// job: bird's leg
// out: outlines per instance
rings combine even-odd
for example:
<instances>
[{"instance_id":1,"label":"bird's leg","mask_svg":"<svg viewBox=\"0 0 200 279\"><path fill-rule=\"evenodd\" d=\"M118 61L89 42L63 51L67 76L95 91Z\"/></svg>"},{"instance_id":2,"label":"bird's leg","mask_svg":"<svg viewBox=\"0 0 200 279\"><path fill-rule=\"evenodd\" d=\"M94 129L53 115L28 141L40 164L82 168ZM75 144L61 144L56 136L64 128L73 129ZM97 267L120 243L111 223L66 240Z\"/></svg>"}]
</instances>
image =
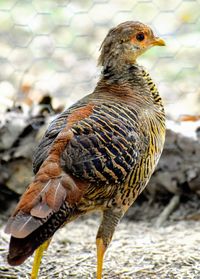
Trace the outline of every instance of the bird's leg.
<instances>
[{"instance_id":1,"label":"bird's leg","mask_svg":"<svg viewBox=\"0 0 200 279\"><path fill-rule=\"evenodd\" d=\"M101 279L102 278L103 260L105 252L108 246L111 241L116 226L123 215L122 211L118 209L108 209L103 212L103 218L97 234L96 240L97 252L97 279Z\"/></svg>"},{"instance_id":2,"label":"bird's leg","mask_svg":"<svg viewBox=\"0 0 200 279\"><path fill-rule=\"evenodd\" d=\"M30 279L37 279L37 277L39 270L41 261L43 254L44 251L47 250L50 243L51 239L46 240L43 244L39 246L35 252L34 260L32 270Z\"/></svg>"}]
</instances>

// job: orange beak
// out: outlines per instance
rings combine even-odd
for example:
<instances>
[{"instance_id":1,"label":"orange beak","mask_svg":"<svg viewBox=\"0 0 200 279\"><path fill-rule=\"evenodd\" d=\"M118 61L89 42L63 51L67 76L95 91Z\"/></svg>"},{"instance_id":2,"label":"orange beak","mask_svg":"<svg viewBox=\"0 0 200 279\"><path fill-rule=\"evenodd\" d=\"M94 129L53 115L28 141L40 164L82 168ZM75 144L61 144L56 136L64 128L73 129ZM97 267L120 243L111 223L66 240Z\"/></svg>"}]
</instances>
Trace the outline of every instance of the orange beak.
<instances>
[{"instance_id":1,"label":"orange beak","mask_svg":"<svg viewBox=\"0 0 200 279\"><path fill-rule=\"evenodd\" d=\"M154 37L153 42L152 40L152 45L155 46L165 46L166 44L164 40L158 37Z\"/></svg>"}]
</instances>

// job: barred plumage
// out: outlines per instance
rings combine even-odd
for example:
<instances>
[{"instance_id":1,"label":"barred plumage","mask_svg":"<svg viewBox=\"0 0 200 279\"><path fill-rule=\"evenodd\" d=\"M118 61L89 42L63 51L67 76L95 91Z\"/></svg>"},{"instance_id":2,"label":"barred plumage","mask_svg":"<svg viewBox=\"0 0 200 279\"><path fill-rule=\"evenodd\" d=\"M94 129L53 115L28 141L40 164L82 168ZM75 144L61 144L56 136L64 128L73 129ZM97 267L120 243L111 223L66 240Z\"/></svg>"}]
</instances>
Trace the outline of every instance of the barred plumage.
<instances>
[{"instance_id":1,"label":"barred plumage","mask_svg":"<svg viewBox=\"0 0 200 279\"><path fill-rule=\"evenodd\" d=\"M162 152L165 135L165 118L163 105L157 89L149 75L143 68L136 63L136 58L147 49L154 45L164 45L164 41L154 36L152 30L144 24L136 22L125 22L110 31L103 43L99 62L103 67L102 75L93 93L87 96L59 115L50 125L34 154L33 168L35 173L35 178L22 197L16 209L8 223L6 231L12 235L10 245L8 260L11 265L20 264L33 253L36 248L53 236L56 230L65 223L69 222L81 215L93 210L102 210L103 218L97 234L97 279L101 279L103 259L104 254L110 242L116 226L118 222L126 211L145 187L151 176ZM39 267L38 263L33 267L32 278L36 278ZM36 263L41 255L36 254ZM137 39L145 37L142 41Z\"/></svg>"}]
</instances>

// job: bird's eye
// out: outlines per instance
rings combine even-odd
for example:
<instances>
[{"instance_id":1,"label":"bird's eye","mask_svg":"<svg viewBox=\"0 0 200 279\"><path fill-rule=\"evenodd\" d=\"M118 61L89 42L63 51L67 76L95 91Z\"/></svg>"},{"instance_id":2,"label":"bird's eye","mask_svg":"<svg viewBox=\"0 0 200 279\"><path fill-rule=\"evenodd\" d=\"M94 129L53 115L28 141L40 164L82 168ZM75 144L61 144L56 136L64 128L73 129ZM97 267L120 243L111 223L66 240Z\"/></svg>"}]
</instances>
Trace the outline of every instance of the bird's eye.
<instances>
[{"instance_id":1,"label":"bird's eye","mask_svg":"<svg viewBox=\"0 0 200 279\"><path fill-rule=\"evenodd\" d=\"M136 38L138 41L142 41L146 38L145 37L144 33L140 32L141 33L137 33Z\"/></svg>"}]
</instances>

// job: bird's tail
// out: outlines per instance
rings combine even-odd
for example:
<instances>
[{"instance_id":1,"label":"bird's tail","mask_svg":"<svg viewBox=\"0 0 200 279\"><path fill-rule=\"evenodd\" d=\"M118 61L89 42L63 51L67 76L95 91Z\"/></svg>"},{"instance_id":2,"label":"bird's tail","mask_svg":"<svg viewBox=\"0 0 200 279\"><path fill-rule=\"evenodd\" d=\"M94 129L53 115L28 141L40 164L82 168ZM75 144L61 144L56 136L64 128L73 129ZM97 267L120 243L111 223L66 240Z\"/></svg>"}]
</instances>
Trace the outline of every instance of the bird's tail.
<instances>
[{"instance_id":1,"label":"bird's tail","mask_svg":"<svg viewBox=\"0 0 200 279\"><path fill-rule=\"evenodd\" d=\"M37 173L33 182L29 186L21 198L15 211L8 221L5 231L6 233L11 234L11 238L9 250L8 261L10 265L18 265L22 263L33 253L35 249L52 236L55 232L63 223L68 221L72 215L75 215L75 211L76 205L83 195L84 185L72 176L65 173L61 170L57 163L53 162L44 162L38 173Z\"/></svg>"},{"instance_id":2,"label":"bird's tail","mask_svg":"<svg viewBox=\"0 0 200 279\"><path fill-rule=\"evenodd\" d=\"M27 236L23 238L17 238L13 236L11 236L9 248L9 253L7 259L9 264L14 266L22 264L27 258L33 254L33 253L40 245L51 237L52 237L56 230L61 226L67 221L68 221L73 214L74 208L73 210L68 207L67 203L63 203L63 204L60 209L56 213L52 214L50 218L42 225Z\"/></svg>"}]
</instances>

